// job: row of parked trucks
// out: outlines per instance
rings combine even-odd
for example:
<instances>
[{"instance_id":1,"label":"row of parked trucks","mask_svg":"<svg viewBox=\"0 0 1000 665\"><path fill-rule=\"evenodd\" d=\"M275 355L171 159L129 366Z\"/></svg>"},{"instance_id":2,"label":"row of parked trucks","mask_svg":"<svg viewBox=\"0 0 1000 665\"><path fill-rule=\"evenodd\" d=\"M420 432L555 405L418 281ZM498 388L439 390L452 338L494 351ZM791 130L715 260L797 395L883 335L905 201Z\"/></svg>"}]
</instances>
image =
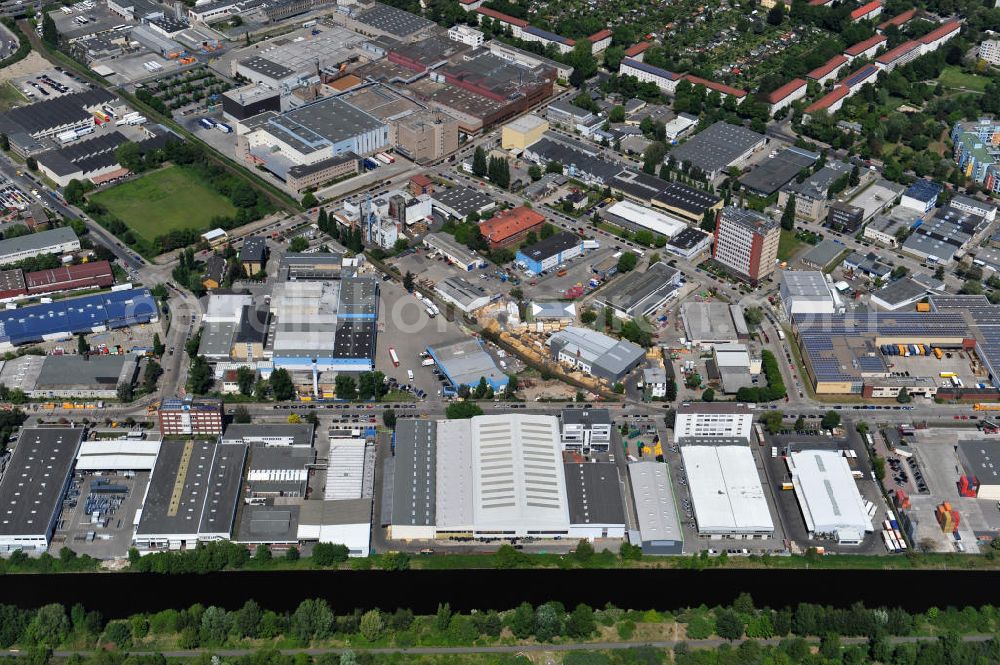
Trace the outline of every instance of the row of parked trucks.
<instances>
[{"instance_id":1,"label":"row of parked trucks","mask_svg":"<svg viewBox=\"0 0 1000 665\"><path fill-rule=\"evenodd\" d=\"M933 354L936 358L940 359L944 356L942 350L938 347L933 347L928 344L885 344L880 347L883 354L887 356L894 355L907 357L914 356L928 356Z\"/></svg>"}]
</instances>

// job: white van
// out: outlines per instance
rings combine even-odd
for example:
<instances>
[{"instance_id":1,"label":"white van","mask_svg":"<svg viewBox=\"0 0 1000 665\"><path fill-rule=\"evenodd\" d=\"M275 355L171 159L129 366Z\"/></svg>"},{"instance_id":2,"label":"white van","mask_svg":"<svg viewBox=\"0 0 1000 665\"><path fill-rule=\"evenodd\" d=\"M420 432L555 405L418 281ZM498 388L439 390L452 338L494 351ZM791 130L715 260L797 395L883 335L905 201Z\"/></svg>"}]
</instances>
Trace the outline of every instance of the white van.
<instances>
[{"instance_id":1,"label":"white van","mask_svg":"<svg viewBox=\"0 0 1000 665\"><path fill-rule=\"evenodd\" d=\"M407 374L408 380L411 384L412 383L414 379L414 375L412 370L407 370Z\"/></svg>"}]
</instances>

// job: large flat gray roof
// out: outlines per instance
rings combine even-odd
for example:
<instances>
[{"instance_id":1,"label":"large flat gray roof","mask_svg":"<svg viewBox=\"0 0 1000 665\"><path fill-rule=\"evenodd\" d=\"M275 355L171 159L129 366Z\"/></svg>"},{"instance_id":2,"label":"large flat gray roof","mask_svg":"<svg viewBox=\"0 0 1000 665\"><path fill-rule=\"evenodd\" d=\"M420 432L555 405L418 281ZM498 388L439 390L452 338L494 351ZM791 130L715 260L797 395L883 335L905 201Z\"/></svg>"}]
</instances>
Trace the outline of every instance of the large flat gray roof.
<instances>
[{"instance_id":1,"label":"large flat gray roof","mask_svg":"<svg viewBox=\"0 0 1000 665\"><path fill-rule=\"evenodd\" d=\"M211 533L232 533L248 446L204 441L164 440L161 445L151 476L140 520L136 531L137 535L181 535Z\"/></svg>"},{"instance_id":2,"label":"large flat gray roof","mask_svg":"<svg viewBox=\"0 0 1000 665\"><path fill-rule=\"evenodd\" d=\"M54 391L74 389L114 389L122 381L131 379L137 371L138 357L130 354L113 356L91 356L85 359L78 355L61 355L45 356L34 390L50 390Z\"/></svg>"},{"instance_id":3,"label":"large flat gray roof","mask_svg":"<svg viewBox=\"0 0 1000 665\"><path fill-rule=\"evenodd\" d=\"M683 538L670 485L667 465L652 461L642 461L627 465L629 474L642 543L673 542L681 542Z\"/></svg>"},{"instance_id":4,"label":"large flat gray roof","mask_svg":"<svg viewBox=\"0 0 1000 665\"><path fill-rule=\"evenodd\" d=\"M62 494L80 447L84 432L83 428L45 427L43 428L24 428L0 482L0 536L44 536L48 534L60 508Z\"/></svg>"},{"instance_id":5,"label":"large flat gray roof","mask_svg":"<svg viewBox=\"0 0 1000 665\"><path fill-rule=\"evenodd\" d=\"M436 522L436 422L427 420L401 419L397 424L395 435L394 474L392 481L391 503L392 507L391 524L412 526L433 526Z\"/></svg>"},{"instance_id":6,"label":"large flat gray roof","mask_svg":"<svg viewBox=\"0 0 1000 665\"><path fill-rule=\"evenodd\" d=\"M0 258L8 255L28 251L36 251L41 252L53 246L68 243L79 239L71 227L61 227L54 229L30 234L0 241Z\"/></svg>"},{"instance_id":7,"label":"large flat gray roof","mask_svg":"<svg viewBox=\"0 0 1000 665\"><path fill-rule=\"evenodd\" d=\"M294 543L298 541L297 535L300 509L299 505L282 505L278 506L260 505L249 505L242 508L240 519L236 535L236 541L243 543Z\"/></svg>"},{"instance_id":8,"label":"large flat gray roof","mask_svg":"<svg viewBox=\"0 0 1000 665\"><path fill-rule=\"evenodd\" d=\"M621 482L617 466L612 463L566 463L564 467L568 505L571 524L622 525L626 523L621 491Z\"/></svg>"},{"instance_id":9,"label":"large flat gray roof","mask_svg":"<svg viewBox=\"0 0 1000 665\"><path fill-rule=\"evenodd\" d=\"M758 144L765 140L764 136L743 127L719 121L675 148L669 153L680 163L688 162L706 172L716 172L724 169Z\"/></svg>"},{"instance_id":10,"label":"large flat gray roof","mask_svg":"<svg viewBox=\"0 0 1000 665\"><path fill-rule=\"evenodd\" d=\"M666 298L679 287L674 283L679 271L662 262L657 262L641 273L633 273L627 276L621 276L616 279L599 294L598 300L607 303L631 316L641 316Z\"/></svg>"},{"instance_id":11,"label":"large flat gray roof","mask_svg":"<svg viewBox=\"0 0 1000 665\"><path fill-rule=\"evenodd\" d=\"M234 442L251 443L262 442L274 445L311 446L314 427L308 423L232 423L226 429L223 437L226 442Z\"/></svg>"},{"instance_id":12,"label":"large flat gray roof","mask_svg":"<svg viewBox=\"0 0 1000 665\"><path fill-rule=\"evenodd\" d=\"M308 153L325 148L363 133L375 130L386 125L381 120L336 97L327 97L294 109L282 114L272 114L264 124L267 130L302 153Z\"/></svg>"}]
</instances>

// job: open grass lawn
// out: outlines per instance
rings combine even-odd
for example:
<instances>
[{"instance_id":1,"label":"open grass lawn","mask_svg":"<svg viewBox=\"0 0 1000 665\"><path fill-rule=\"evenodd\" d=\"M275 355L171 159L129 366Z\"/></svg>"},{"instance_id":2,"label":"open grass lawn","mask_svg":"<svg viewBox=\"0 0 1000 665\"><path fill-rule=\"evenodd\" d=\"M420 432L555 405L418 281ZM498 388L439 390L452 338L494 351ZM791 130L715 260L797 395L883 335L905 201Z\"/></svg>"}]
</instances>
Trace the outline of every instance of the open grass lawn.
<instances>
[{"instance_id":1,"label":"open grass lawn","mask_svg":"<svg viewBox=\"0 0 1000 665\"><path fill-rule=\"evenodd\" d=\"M939 78L939 80L945 88L955 88L964 89L982 92L990 80L986 77L980 76L963 72L961 68L956 66L949 66L944 68Z\"/></svg>"},{"instance_id":2,"label":"open grass lawn","mask_svg":"<svg viewBox=\"0 0 1000 665\"><path fill-rule=\"evenodd\" d=\"M780 237L777 256L779 260L784 261L790 260L799 248L805 244L795 237L795 233L782 229Z\"/></svg>"},{"instance_id":3,"label":"open grass lawn","mask_svg":"<svg viewBox=\"0 0 1000 665\"><path fill-rule=\"evenodd\" d=\"M23 95L8 81L0 85L0 112L5 112L16 106L27 104L27 98Z\"/></svg>"},{"instance_id":4,"label":"open grass lawn","mask_svg":"<svg viewBox=\"0 0 1000 665\"><path fill-rule=\"evenodd\" d=\"M228 199L200 183L194 174L180 167L172 166L142 176L136 179L94 194L93 199L105 207L147 242L152 243L157 237L176 229L207 229L211 218L218 216L233 216L237 210Z\"/></svg>"}]
</instances>

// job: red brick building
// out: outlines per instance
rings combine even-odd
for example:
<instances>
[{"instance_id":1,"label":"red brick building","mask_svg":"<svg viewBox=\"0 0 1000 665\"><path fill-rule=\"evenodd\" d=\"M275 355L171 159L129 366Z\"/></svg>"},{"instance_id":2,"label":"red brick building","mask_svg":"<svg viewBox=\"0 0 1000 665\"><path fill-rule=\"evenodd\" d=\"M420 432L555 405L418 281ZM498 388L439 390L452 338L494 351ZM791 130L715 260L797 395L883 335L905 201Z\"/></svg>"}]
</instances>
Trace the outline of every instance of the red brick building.
<instances>
[{"instance_id":1,"label":"red brick building","mask_svg":"<svg viewBox=\"0 0 1000 665\"><path fill-rule=\"evenodd\" d=\"M163 400L158 413L160 435L167 436L182 436L186 435L205 436L214 436L221 435L223 431L223 406L221 400L205 399L189 400L177 398Z\"/></svg>"}]
</instances>

